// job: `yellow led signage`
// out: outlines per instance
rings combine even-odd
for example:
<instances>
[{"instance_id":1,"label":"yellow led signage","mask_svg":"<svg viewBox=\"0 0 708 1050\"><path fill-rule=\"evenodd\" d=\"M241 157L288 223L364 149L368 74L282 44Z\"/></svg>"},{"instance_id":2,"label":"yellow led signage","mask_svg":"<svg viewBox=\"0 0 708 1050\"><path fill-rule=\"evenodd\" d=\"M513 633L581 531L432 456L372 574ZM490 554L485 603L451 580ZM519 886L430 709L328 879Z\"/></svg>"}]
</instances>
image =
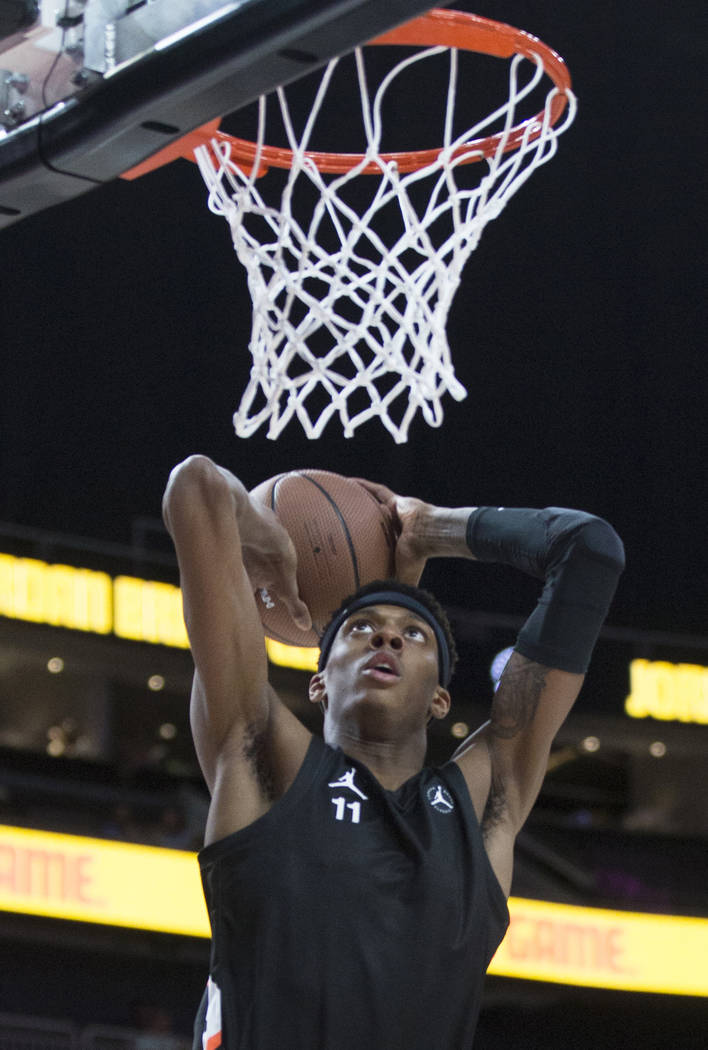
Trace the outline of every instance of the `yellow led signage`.
<instances>
[{"instance_id":1,"label":"yellow led signage","mask_svg":"<svg viewBox=\"0 0 708 1050\"><path fill-rule=\"evenodd\" d=\"M197 936L209 936L208 920L202 895L198 863L193 853L4 826L0 826L0 909L20 913Z\"/></svg>"},{"instance_id":2,"label":"yellow led signage","mask_svg":"<svg viewBox=\"0 0 708 1050\"><path fill-rule=\"evenodd\" d=\"M316 672L318 664L319 652L318 648L290 646L266 637L266 649L269 660L274 664L301 670Z\"/></svg>"},{"instance_id":3,"label":"yellow led signage","mask_svg":"<svg viewBox=\"0 0 708 1050\"><path fill-rule=\"evenodd\" d=\"M112 578L105 573L0 553L0 616L101 634L113 633L120 638L187 649L189 644L184 623L180 588L171 584L127 576ZM267 639L266 644L269 657L273 663L298 669L316 670L318 650L292 647Z\"/></svg>"},{"instance_id":4,"label":"yellow led signage","mask_svg":"<svg viewBox=\"0 0 708 1050\"><path fill-rule=\"evenodd\" d=\"M153 582L133 577L119 576L113 582L115 617L114 634L124 638L188 649L189 644L183 618L181 595L179 587L165 583Z\"/></svg>"},{"instance_id":5,"label":"yellow led signage","mask_svg":"<svg viewBox=\"0 0 708 1050\"><path fill-rule=\"evenodd\" d=\"M625 712L633 718L650 717L666 721L671 720L708 725L708 668L691 664L635 659L630 664L630 693L625 702Z\"/></svg>"},{"instance_id":6,"label":"yellow led signage","mask_svg":"<svg viewBox=\"0 0 708 1050\"><path fill-rule=\"evenodd\" d=\"M210 934L196 856L192 853L4 826L0 826L0 910L209 938ZM511 897L509 930L488 971L496 975L576 985L708 997L708 919L641 914L564 905Z\"/></svg>"},{"instance_id":7,"label":"yellow led signage","mask_svg":"<svg viewBox=\"0 0 708 1050\"><path fill-rule=\"evenodd\" d=\"M112 633L123 638L188 649L188 641L183 619L180 589L174 585L127 576L112 578L108 574L61 564L49 564L39 560L0 554L0 616L101 634Z\"/></svg>"},{"instance_id":8,"label":"yellow led signage","mask_svg":"<svg viewBox=\"0 0 708 1050\"><path fill-rule=\"evenodd\" d=\"M112 581L107 574L60 564L51 565L39 560L0 554L0 614L8 617L103 634L109 634L113 627Z\"/></svg>"},{"instance_id":9,"label":"yellow led signage","mask_svg":"<svg viewBox=\"0 0 708 1050\"><path fill-rule=\"evenodd\" d=\"M642 914L556 904L540 901L512 898L509 903L512 923L489 968L489 972L504 976L583 986L682 995L708 996L708 972L704 964L708 955L708 919Z\"/></svg>"}]
</instances>

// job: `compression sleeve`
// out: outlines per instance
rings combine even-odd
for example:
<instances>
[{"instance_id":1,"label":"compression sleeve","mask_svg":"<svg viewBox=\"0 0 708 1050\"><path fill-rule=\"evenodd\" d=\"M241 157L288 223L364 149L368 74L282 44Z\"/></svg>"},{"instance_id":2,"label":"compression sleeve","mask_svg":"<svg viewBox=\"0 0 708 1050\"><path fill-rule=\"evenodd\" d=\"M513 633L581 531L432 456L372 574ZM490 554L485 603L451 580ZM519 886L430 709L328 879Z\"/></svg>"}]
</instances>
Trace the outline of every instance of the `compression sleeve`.
<instances>
[{"instance_id":1,"label":"compression sleeve","mask_svg":"<svg viewBox=\"0 0 708 1050\"><path fill-rule=\"evenodd\" d=\"M552 507L543 510L479 507L468 516L466 539L469 549L477 560L508 565L545 580L544 588L536 608L519 632L515 649L527 658L546 666L576 673L585 673L624 566L624 548L615 530L603 519L583 512Z\"/></svg>"}]
</instances>

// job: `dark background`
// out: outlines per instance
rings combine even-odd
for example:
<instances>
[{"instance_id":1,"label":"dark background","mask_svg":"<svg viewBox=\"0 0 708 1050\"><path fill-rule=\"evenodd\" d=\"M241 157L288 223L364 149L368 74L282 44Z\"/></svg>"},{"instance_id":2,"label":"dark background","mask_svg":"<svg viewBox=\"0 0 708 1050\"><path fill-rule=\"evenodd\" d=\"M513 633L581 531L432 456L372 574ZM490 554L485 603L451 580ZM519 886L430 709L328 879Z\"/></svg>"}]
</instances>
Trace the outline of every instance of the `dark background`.
<instances>
[{"instance_id":1,"label":"dark background","mask_svg":"<svg viewBox=\"0 0 708 1050\"><path fill-rule=\"evenodd\" d=\"M706 558L701 528L706 500L704 417L706 366L703 348L704 223L698 201L704 178L701 107L706 39L699 28L705 5L689 0L673 7L657 2L615 5L505 2L457 5L522 26L556 48L567 60L580 103L576 123L561 139L558 155L528 182L489 228L468 263L450 318L449 336L457 372L470 394L461 404L447 398L445 424L436 431L417 418L407 445L397 446L376 420L345 441L334 422L318 442L308 442L294 423L276 443L258 433L246 442L235 438L230 420L248 376L249 301L243 271L233 254L227 225L208 211L198 170L184 160L133 183L121 181L11 227L2 234L2 419L0 519L128 543L135 518L159 517L160 497L171 466L191 452L205 452L252 484L285 469L314 466L371 477L439 504L571 505L610 518L625 540L629 562L610 620L617 624L701 632L704 624ZM528 609L516 580L435 566L427 579L447 602L515 612Z\"/></svg>"}]
</instances>

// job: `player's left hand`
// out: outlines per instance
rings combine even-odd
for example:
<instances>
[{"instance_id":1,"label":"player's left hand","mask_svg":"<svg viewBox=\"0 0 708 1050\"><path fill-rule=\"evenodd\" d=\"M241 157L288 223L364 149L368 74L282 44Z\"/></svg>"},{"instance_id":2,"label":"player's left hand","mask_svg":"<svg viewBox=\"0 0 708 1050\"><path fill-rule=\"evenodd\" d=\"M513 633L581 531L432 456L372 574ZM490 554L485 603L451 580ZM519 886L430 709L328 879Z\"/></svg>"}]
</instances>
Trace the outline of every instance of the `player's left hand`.
<instances>
[{"instance_id":1,"label":"player's left hand","mask_svg":"<svg viewBox=\"0 0 708 1050\"><path fill-rule=\"evenodd\" d=\"M398 495L385 485L359 478L355 478L359 483L389 510L397 537L395 553L395 574L398 581L411 585L417 585L420 579L427 560L431 553L425 540L427 532L426 524L434 508L417 498Z\"/></svg>"}]
</instances>

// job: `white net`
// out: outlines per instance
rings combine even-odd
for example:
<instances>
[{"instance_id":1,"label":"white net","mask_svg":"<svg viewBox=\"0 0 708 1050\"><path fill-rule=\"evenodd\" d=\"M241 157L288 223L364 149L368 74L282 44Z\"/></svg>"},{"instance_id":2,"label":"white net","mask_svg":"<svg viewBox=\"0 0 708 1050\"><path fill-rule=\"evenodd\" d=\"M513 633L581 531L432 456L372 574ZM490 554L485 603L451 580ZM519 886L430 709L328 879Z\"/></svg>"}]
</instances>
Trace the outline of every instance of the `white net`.
<instances>
[{"instance_id":1,"label":"white net","mask_svg":"<svg viewBox=\"0 0 708 1050\"><path fill-rule=\"evenodd\" d=\"M508 65L508 101L460 134L455 133L458 63L457 50L434 47L414 52L396 65L371 94L362 49L355 52L365 143L362 160L341 175L324 174L307 153L338 59L327 65L303 130L297 134L284 89L277 90L282 123L294 157L278 201L269 204L263 197L258 176L266 134L266 99L260 99L255 158L252 165L234 159L229 142L219 138L196 150L196 158L209 191L209 208L229 221L236 253L246 269L253 306L250 380L233 419L237 435L246 438L264 424L269 438L276 438L295 417L309 438L318 438L332 417L338 416L346 436L377 416L398 443L404 442L418 410L431 427L442 424L444 395L461 401L468 393L455 375L446 334L447 318L462 270L485 228L534 170L554 156L558 136L574 118L575 101L570 92L562 123L553 127L549 110L558 89L552 88L538 117L519 124L519 104L535 92L545 76L542 61L513 56ZM407 173L382 153L384 99L403 70L444 52L449 58L443 120L443 146L431 164ZM483 157L482 138L498 135L495 151L471 165L469 159ZM467 185L471 169L476 169L474 186Z\"/></svg>"}]
</instances>

